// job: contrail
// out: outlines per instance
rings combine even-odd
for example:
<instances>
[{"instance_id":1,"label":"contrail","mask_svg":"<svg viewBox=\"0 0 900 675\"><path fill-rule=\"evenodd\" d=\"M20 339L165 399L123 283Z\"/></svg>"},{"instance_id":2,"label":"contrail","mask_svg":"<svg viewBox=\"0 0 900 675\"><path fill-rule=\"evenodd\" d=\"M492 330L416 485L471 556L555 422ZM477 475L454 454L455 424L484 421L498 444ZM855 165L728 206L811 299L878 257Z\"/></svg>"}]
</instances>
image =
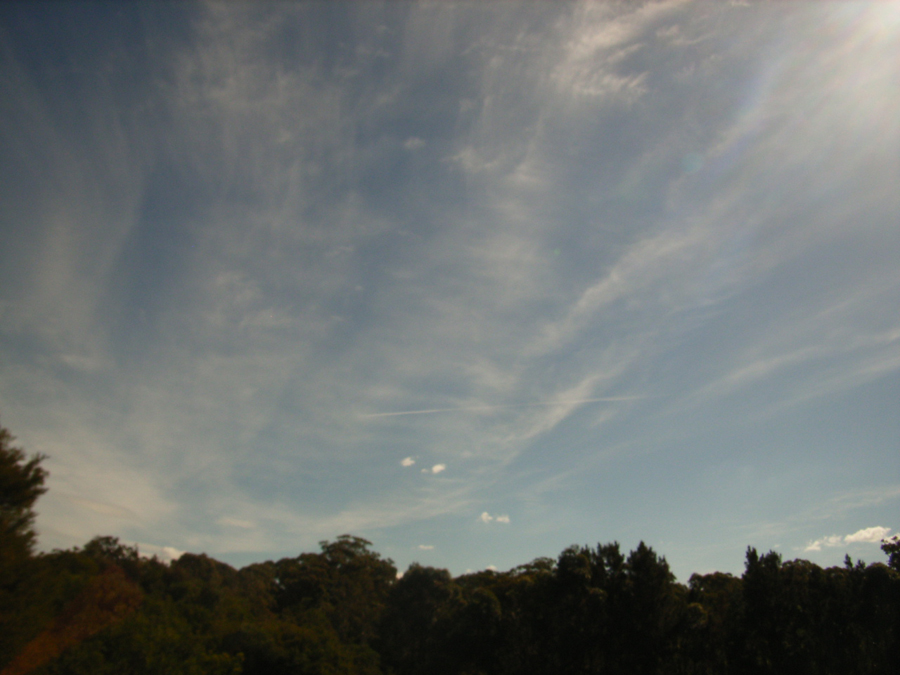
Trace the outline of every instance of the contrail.
<instances>
[{"instance_id":1,"label":"contrail","mask_svg":"<svg viewBox=\"0 0 900 675\"><path fill-rule=\"evenodd\" d=\"M363 414L362 417L368 418L402 416L464 411L487 411L501 409L566 405L596 402L609 402L635 400L645 398L644 396L633 395L635 396L626 396L606 397L559 401L552 401L504 405L464 406L456 407L403 411Z\"/></svg>"}]
</instances>

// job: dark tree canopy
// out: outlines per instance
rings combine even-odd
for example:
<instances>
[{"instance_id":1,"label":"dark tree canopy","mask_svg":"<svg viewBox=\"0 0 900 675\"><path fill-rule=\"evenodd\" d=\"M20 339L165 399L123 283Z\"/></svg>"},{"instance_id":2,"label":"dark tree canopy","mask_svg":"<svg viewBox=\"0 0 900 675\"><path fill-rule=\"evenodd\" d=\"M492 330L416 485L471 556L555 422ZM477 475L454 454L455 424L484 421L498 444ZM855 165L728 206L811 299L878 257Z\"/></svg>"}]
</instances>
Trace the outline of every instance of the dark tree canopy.
<instances>
[{"instance_id":1,"label":"dark tree canopy","mask_svg":"<svg viewBox=\"0 0 900 675\"><path fill-rule=\"evenodd\" d=\"M881 543L890 565L846 561L844 566L824 569L806 560L783 560L780 554L748 548L743 576L719 573L692 576L687 586L676 582L665 558L643 542L627 554L615 543L568 547L555 558L540 558L506 572L484 571L453 577L448 571L414 564L399 579L392 561L381 557L367 540L346 534L320 544L320 551L235 569L204 554L187 553L170 564L141 556L138 549L109 536L97 536L81 548L34 555L33 505L45 488L41 457L27 458L4 428L0 433L0 506L3 568L0 573L0 675L158 675L704 675L847 675L877 675L895 671L900 655L900 537Z\"/></svg>"}]
</instances>

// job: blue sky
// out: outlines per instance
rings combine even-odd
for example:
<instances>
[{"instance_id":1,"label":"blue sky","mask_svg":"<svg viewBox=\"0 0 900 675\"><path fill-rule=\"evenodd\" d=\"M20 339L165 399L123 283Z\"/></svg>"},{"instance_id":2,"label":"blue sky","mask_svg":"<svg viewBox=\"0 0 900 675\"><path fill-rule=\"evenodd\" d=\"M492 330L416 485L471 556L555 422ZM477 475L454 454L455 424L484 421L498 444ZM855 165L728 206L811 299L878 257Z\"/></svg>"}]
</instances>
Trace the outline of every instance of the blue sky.
<instances>
[{"instance_id":1,"label":"blue sky","mask_svg":"<svg viewBox=\"0 0 900 675\"><path fill-rule=\"evenodd\" d=\"M365 537L402 569L414 560L460 573L492 566L505 569L577 544L646 542L666 556L681 581L694 572L741 571L747 545L832 566L852 557L882 561L878 540L900 529L900 65L900 7L895 3L663 3L288 3L10 4L0 10L0 420L28 451L46 453L50 492L38 503L41 548L80 546L97 533L114 535L163 557L199 550L236 565L297 554L345 532Z\"/></svg>"}]
</instances>

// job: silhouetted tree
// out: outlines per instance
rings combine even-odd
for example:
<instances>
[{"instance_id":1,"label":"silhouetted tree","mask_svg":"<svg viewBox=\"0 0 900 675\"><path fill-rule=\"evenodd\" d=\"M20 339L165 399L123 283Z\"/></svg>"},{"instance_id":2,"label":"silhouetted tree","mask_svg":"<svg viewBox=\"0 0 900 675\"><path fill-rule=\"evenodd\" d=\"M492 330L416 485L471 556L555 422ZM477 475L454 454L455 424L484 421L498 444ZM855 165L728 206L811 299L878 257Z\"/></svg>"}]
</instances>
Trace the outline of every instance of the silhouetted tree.
<instances>
[{"instance_id":1,"label":"silhouetted tree","mask_svg":"<svg viewBox=\"0 0 900 675\"><path fill-rule=\"evenodd\" d=\"M31 555L35 540L33 505L45 491L44 484L47 473L40 465L45 457L37 455L27 459L23 450L13 445L15 439L6 428L0 427L0 668L15 656L42 620L37 596L41 583L31 562Z\"/></svg>"},{"instance_id":2,"label":"silhouetted tree","mask_svg":"<svg viewBox=\"0 0 900 675\"><path fill-rule=\"evenodd\" d=\"M883 539L881 543L881 549L889 558L888 565L896 571L900 572L900 535L895 535L890 538Z\"/></svg>"},{"instance_id":3,"label":"silhouetted tree","mask_svg":"<svg viewBox=\"0 0 900 675\"><path fill-rule=\"evenodd\" d=\"M424 567L414 562L394 585L389 594L386 608L379 625L379 650L386 665L402 675L414 675L450 672L452 657L447 652L447 629L453 610L460 603L461 590L447 570Z\"/></svg>"},{"instance_id":4,"label":"silhouetted tree","mask_svg":"<svg viewBox=\"0 0 900 675\"><path fill-rule=\"evenodd\" d=\"M30 555L35 539L35 533L33 527L34 513L32 508L35 502L46 490L44 483L47 473L40 465L45 458L38 454L27 460L21 449L12 445L15 439L6 428L0 427L0 583L6 579L15 566Z\"/></svg>"}]
</instances>

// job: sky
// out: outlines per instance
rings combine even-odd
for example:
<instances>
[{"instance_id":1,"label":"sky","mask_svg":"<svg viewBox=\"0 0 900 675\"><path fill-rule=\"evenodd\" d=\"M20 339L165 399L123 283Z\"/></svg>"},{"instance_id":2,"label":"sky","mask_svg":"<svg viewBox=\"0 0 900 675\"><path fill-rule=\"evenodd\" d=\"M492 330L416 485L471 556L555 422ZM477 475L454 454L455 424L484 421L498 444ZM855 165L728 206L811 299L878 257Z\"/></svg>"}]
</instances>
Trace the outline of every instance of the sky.
<instances>
[{"instance_id":1,"label":"sky","mask_svg":"<svg viewBox=\"0 0 900 675\"><path fill-rule=\"evenodd\" d=\"M199 551L236 566L297 555L345 533L364 537L402 570L414 561L452 571L507 569L579 545L618 541L626 552L643 540L666 558L679 580L716 570L741 574L747 546L825 565L885 561L878 542L900 531L900 34L900 4L891 2L369 2L4 3L0 17L0 421L28 453L44 453L49 492L36 504L40 550L80 546L96 535L112 535L164 559Z\"/></svg>"}]
</instances>

